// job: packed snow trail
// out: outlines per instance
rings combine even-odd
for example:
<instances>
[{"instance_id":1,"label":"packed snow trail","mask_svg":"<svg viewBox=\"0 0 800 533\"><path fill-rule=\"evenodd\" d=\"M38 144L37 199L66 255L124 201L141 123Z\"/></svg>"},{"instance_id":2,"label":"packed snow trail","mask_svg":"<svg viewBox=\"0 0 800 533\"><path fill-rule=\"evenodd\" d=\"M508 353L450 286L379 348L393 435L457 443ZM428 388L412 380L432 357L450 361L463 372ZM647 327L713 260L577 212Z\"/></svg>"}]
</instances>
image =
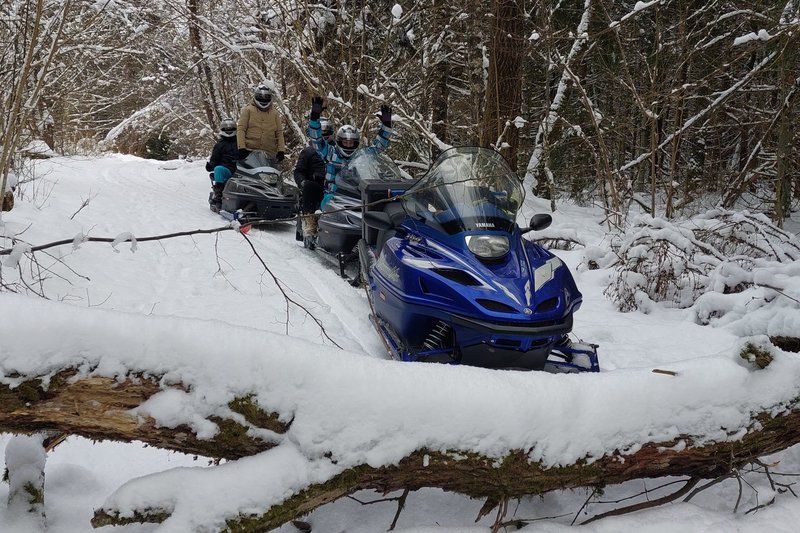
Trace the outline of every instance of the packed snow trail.
<instances>
[{"instance_id":1,"label":"packed snow trail","mask_svg":"<svg viewBox=\"0 0 800 533\"><path fill-rule=\"evenodd\" d=\"M214 320L307 338L330 344L316 323L302 309L286 304L278 288L242 236L233 230L210 235L198 235L138 244L134 253L128 241L113 247L100 243L83 243L78 251L65 246L53 252L78 274L61 273L69 282L50 280L44 285L47 297L80 305L138 313ZM114 155L96 159L60 157L37 163L41 179L32 204L21 202L15 210L15 221L7 223L5 234L20 232L28 225L24 219L38 220L20 237L35 245L81 234L114 238L126 232L141 237L226 226L226 220L208 209L209 182L203 161L153 161L125 155ZM368 321L368 305L363 290L354 289L294 239L294 222L283 222L250 232L247 237L290 296L322 322L328 335L345 349L383 358L386 353Z\"/></svg>"}]
</instances>

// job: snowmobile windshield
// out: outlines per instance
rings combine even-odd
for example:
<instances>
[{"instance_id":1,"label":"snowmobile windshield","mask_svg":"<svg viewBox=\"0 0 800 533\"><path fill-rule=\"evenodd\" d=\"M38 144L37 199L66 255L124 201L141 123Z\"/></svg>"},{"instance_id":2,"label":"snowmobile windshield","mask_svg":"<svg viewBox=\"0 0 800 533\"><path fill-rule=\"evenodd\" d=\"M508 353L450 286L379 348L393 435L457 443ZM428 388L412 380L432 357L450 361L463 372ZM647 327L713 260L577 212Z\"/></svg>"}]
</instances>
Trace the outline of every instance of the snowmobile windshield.
<instances>
[{"instance_id":1,"label":"snowmobile windshield","mask_svg":"<svg viewBox=\"0 0 800 533\"><path fill-rule=\"evenodd\" d=\"M428 172L405 195L406 210L417 219L450 235L477 230L511 232L514 228L517 212L522 203L524 192L520 182L500 154L491 149L478 147L456 147L443 152Z\"/></svg>"},{"instance_id":2,"label":"snowmobile windshield","mask_svg":"<svg viewBox=\"0 0 800 533\"><path fill-rule=\"evenodd\" d=\"M275 162L268 156L266 152L259 150L255 150L250 152L246 159L237 165L242 171L242 175L258 179L270 185L276 185L280 179L280 172L275 166Z\"/></svg>"},{"instance_id":3,"label":"snowmobile windshield","mask_svg":"<svg viewBox=\"0 0 800 533\"><path fill-rule=\"evenodd\" d=\"M244 166L250 168L271 167L275 167L275 162L271 159L267 153L261 150L252 150L244 161Z\"/></svg>"},{"instance_id":4,"label":"snowmobile windshield","mask_svg":"<svg viewBox=\"0 0 800 533\"><path fill-rule=\"evenodd\" d=\"M386 155L378 152L371 147L356 151L352 156L337 173L335 182L338 192L360 198L359 185L362 179L389 181L403 180L405 178L396 164Z\"/></svg>"}]
</instances>

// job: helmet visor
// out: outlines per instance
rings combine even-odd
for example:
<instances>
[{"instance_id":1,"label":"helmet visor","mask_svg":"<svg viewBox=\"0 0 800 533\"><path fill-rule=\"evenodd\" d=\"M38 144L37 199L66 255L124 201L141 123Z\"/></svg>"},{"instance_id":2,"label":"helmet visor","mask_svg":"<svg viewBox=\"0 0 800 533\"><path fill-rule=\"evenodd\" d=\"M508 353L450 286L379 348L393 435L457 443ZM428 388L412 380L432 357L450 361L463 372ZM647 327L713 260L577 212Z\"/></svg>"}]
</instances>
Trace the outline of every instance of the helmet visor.
<instances>
[{"instance_id":1,"label":"helmet visor","mask_svg":"<svg viewBox=\"0 0 800 533\"><path fill-rule=\"evenodd\" d=\"M358 143L357 139L348 138L344 138L339 140L339 145L344 148L351 149L356 147Z\"/></svg>"}]
</instances>

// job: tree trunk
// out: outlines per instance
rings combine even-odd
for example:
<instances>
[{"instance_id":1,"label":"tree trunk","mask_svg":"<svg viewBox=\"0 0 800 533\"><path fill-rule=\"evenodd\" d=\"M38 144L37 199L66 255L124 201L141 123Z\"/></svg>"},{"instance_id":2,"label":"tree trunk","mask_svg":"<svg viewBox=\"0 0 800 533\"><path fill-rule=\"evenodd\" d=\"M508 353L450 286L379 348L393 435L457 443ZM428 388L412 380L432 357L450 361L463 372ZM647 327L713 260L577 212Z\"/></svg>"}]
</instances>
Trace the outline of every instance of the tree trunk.
<instances>
[{"instance_id":1,"label":"tree trunk","mask_svg":"<svg viewBox=\"0 0 800 533\"><path fill-rule=\"evenodd\" d=\"M46 458L42 435L28 436L19 435L12 438L6 446L7 477L9 486L8 507L11 512L19 516L25 516L25 525L33 531L43 531L45 526L44 486L45 476L44 470Z\"/></svg>"},{"instance_id":2,"label":"tree trunk","mask_svg":"<svg viewBox=\"0 0 800 533\"><path fill-rule=\"evenodd\" d=\"M448 106L449 98L449 85L451 73L450 46L449 31L447 27L449 18L448 4L443 0L435 0L432 7L433 35L441 34L441 45L444 49L441 54L443 58L439 61L434 69L428 69L431 96L430 100L431 112L431 130L441 142L450 144L448 128L447 129L449 110ZM435 160L441 152L435 143L431 143L431 160Z\"/></svg>"},{"instance_id":3,"label":"tree trunk","mask_svg":"<svg viewBox=\"0 0 800 533\"><path fill-rule=\"evenodd\" d=\"M397 465L377 468L363 465L350 469L324 483L311 486L260 516L242 516L227 521L228 530L244 533L266 531L276 528L319 507L360 490L370 489L383 493L400 490L415 490L426 487L434 487L493 502L530 495L541 495L551 491L587 487L601 487L640 478L654 478L666 476L688 476L694 481L702 478L713 479L725 476L765 455L777 452L800 442L800 410L776 417L763 413L754 417L754 428L738 441L716 443L698 447L690 446L695 439L687 435L673 442L645 444L635 453L624 456L616 452L589 464L583 461L567 466L546 468L542 464L530 462L524 451L510 451L502 460L460 452L453 454L422 450L411 453ZM132 518L123 518L112 512L97 511L92 521L95 527L140 522L161 522L169 516L163 509L143 509ZM486 513L497 504L487 503ZM690 444L686 448L679 446L682 442Z\"/></svg>"},{"instance_id":4,"label":"tree trunk","mask_svg":"<svg viewBox=\"0 0 800 533\"><path fill-rule=\"evenodd\" d=\"M205 112L208 123L211 127L215 127L218 123L217 118L218 109L215 97L215 89L212 75L208 64L205 60L202 42L199 29L198 4L198 0L188 0L187 5L189 16L189 34L190 44L195 56L196 66L201 89L202 102L202 106Z\"/></svg>"},{"instance_id":5,"label":"tree trunk","mask_svg":"<svg viewBox=\"0 0 800 533\"><path fill-rule=\"evenodd\" d=\"M490 34L489 67L480 144L484 146L493 146L503 154L514 170L517 168L517 154L519 146L519 132L513 121L521 112L522 61L526 41L522 35L522 24L524 13L520 4L515 0L494 0L493 5ZM507 143L508 149L503 148Z\"/></svg>"},{"instance_id":6,"label":"tree trunk","mask_svg":"<svg viewBox=\"0 0 800 533\"><path fill-rule=\"evenodd\" d=\"M376 468L360 464L321 484L311 486L260 516L235 517L228 521L231 531L263 531L275 528L326 503L363 489L386 491L434 487L495 501L564 489L612 484L634 479L667 476L690 476L694 479L722 477L763 455L774 453L800 442L800 409L776 416L766 410L753 416L751 426L742 439L696 446L692 443L706 440L703 435L685 435L673 442L647 443L635 453L623 455L616 451L589 463L581 461L571 465L549 468L531 461L523 451L511 450L500 460L460 451L457 455L421 449L411 453L397 465ZM134 376L124 381L103 377L78 377L74 370L65 370L52 377L46 390L39 379L29 379L13 389L5 385L0 386L0 431L21 432L51 430L98 439L125 441L139 440L155 446L192 454L234 459L265 451L274 444L247 435L248 426L284 433L290 425L279 422L275 415L261 411L250 398L239 398L228 404L231 409L244 417L247 425L228 419L213 419L220 431L210 440L198 439L189 428L156 427L153 420L132 411L161 389L159 378ZM158 509L141 509L133 518L121 518L112 511L96 513L93 523L96 527L131 522L161 522L169 515ZM796 405L800 399L796 399L788 405Z\"/></svg>"},{"instance_id":7,"label":"tree trunk","mask_svg":"<svg viewBox=\"0 0 800 533\"><path fill-rule=\"evenodd\" d=\"M789 39L783 53L780 58L779 63L780 86L783 90L784 111L779 121L776 157L776 174L775 201L773 219L778 227L783 228L785 219L790 215L792 181L791 174L792 153L794 145L794 130L791 126L793 119L793 107L786 104L791 96L795 82L795 65L797 61L794 55L797 39Z\"/></svg>"}]
</instances>

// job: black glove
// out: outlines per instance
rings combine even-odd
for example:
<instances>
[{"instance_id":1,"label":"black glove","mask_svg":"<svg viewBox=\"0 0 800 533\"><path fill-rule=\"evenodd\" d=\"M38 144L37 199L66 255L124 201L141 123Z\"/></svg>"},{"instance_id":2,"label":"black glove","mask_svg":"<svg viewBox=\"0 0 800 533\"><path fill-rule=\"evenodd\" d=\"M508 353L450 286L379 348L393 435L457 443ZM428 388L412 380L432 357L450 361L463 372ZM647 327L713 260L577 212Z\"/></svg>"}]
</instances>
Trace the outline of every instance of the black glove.
<instances>
[{"instance_id":1,"label":"black glove","mask_svg":"<svg viewBox=\"0 0 800 533\"><path fill-rule=\"evenodd\" d=\"M238 150L238 159L243 160L247 158L251 151L245 148L241 148L239 149Z\"/></svg>"},{"instance_id":2,"label":"black glove","mask_svg":"<svg viewBox=\"0 0 800 533\"><path fill-rule=\"evenodd\" d=\"M205 170L209 172L212 172L214 169L214 165L212 165L210 161L205 164Z\"/></svg>"},{"instance_id":3,"label":"black glove","mask_svg":"<svg viewBox=\"0 0 800 533\"><path fill-rule=\"evenodd\" d=\"M284 160L285 156L284 152L282 151L278 151L275 158L277 162L280 162Z\"/></svg>"},{"instance_id":4,"label":"black glove","mask_svg":"<svg viewBox=\"0 0 800 533\"><path fill-rule=\"evenodd\" d=\"M382 124L388 128L392 128L392 107L388 105L382 105L380 109L380 119Z\"/></svg>"},{"instance_id":5,"label":"black glove","mask_svg":"<svg viewBox=\"0 0 800 533\"><path fill-rule=\"evenodd\" d=\"M310 115L310 119L315 121L319 120L322 112L325 108L323 105L323 98L320 96L312 96L312 103Z\"/></svg>"}]
</instances>

